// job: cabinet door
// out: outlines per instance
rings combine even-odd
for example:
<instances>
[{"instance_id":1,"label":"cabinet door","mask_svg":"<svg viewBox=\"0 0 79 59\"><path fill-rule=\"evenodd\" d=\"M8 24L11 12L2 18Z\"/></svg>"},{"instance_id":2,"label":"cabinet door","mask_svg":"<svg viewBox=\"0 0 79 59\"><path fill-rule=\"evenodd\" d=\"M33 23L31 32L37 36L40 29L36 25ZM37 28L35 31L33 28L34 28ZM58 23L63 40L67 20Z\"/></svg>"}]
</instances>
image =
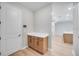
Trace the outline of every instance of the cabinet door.
<instances>
[{"instance_id":1,"label":"cabinet door","mask_svg":"<svg viewBox=\"0 0 79 59\"><path fill-rule=\"evenodd\" d=\"M34 44L34 37L32 36L28 36L28 45L33 48Z\"/></svg>"},{"instance_id":2,"label":"cabinet door","mask_svg":"<svg viewBox=\"0 0 79 59\"><path fill-rule=\"evenodd\" d=\"M39 53L40 52L43 52L43 39L42 38L38 38L37 44L38 48Z\"/></svg>"},{"instance_id":3,"label":"cabinet door","mask_svg":"<svg viewBox=\"0 0 79 59\"><path fill-rule=\"evenodd\" d=\"M69 44L73 43L73 34L64 34L64 42L67 43L71 43Z\"/></svg>"},{"instance_id":4,"label":"cabinet door","mask_svg":"<svg viewBox=\"0 0 79 59\"><path fill-rule=\"evenodd\" d=\"M36 36L34 39L34 47L33 45L34 49L38 50L38 38Z\"/></svg>"},{"instance_id":5,"label":"cabinet door","mask_svg":"<svg viewBox=\"0 0 79 59\"><path fill-rule=\"evenodd\" d=\"M31 45L31 47L34 48L34 41L35 37L33 36L31 36L31 41L30 39Z\"/></svg>"},{"instance_id":6,"label":"cabinet door","mask_svg":"<svg viewBox=\"0 0 79 59\"><path fill-rule=\"evenodd\" d=\"M31 46L31 36L28 35L28 46Z\"/></svg>"}]
</instances>

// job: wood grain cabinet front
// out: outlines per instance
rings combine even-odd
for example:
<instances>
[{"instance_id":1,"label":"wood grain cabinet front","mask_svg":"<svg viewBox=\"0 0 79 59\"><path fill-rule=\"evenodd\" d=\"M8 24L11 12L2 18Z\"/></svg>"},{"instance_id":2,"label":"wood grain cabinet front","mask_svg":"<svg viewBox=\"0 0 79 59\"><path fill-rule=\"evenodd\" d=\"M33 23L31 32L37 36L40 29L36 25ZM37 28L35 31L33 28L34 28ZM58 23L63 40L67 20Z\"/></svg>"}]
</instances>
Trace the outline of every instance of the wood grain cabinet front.
<instances>
[{"instance_id":1,"label":"wood grain cabinet front","mask_svg":"<svg viewBox=\"0 0 79 59\"><path fill-rule=\"evenodd\" d=\"M44 47L43 43L43 41L44 43L43 38L38 38L38 51L43 53L43 47Z\"/></svg>"},{"instance_id":2,"label":"wood grain cabinet front","mask_svg":"<svg viewBox=\"0 0 79 59\"><path fill-rule=\"evenodd\" d=\"M33 44L34 40L33 41L34 37L32 36L28 36L28 46L33 47L34 43Z\"/></svg>"},{"instance_id":3,"label":"wood grain cabinet front","mask_svg":"<svg viewBox=\"0 0 79 59\"><path fill-rule=\"evenodd\" d=\"M64 41L64 43L68 43L72 44L73 42L73 34L67 34L67 33L63 35Z\"/></svg>"},{"instance_id":4,"label":"wood grain cabinet front","mask_svg":"<svg viewBox=\"0 0 79 59\"><path fill-rule=\"evenodd\" d=\"M48 50L48 37L42 38L34 36L29 36L28 34L28 46L33 49L42 54L46 53Z\"/></svg>"}]
</instances>

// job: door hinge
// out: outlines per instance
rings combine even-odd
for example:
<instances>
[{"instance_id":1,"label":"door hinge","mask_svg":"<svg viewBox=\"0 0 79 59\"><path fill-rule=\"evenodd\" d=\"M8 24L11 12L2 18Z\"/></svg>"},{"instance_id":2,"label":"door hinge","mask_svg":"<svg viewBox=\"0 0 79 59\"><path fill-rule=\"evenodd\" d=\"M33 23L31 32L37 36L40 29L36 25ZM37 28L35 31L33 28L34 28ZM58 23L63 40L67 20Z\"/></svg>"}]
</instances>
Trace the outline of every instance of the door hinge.
<instances>
[{"instance_id":1,"label":"door hinge","mask_svg":"<svg viewBox=\"0 0 79 59\"><path fill-rule=\"evenodd\" d=\"M0 8L1 10L1 5Z\"/></svg>"},{"instance_id":2,"label":"door hinge","mask_svg":"<svg viewBox=\"0 0 79 59\"><path fill-rule=\"evenodd\" d=\"M1 41L1 36L0 39Z\"/></svg>"},{"instance_id":3,"label":"door hinge","mask_svg":"<svg viewBox=\"0 0 79 59\"><path fill-rule=\"evenodd\" d=\"M0 51L0 55L1 57L1 53Z\"/></svg>"},{"instance_id":4,"label":"door hinge","mask_svg":"<svg viewBox=\"0 0 79 59\"><path fill-rule=\"evenodd\" d=\"M1 25L1 20L0 23Z\"/></svg>"}]
</instances>

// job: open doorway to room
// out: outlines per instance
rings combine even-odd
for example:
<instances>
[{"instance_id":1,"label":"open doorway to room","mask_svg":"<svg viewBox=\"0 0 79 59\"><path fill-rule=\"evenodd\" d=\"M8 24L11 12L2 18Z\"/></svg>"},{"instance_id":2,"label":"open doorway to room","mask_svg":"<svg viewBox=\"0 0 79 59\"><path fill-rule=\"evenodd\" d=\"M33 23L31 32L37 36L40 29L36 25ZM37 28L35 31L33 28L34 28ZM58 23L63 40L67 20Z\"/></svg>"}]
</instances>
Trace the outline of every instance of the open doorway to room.
<instances>
[{"instance_id":1,"label":"open doorway to room","mask_svg":"<svg viewBox=\"0 0 79 59\"><path fill-rule=\"evenodd\" d=\"M52 51L57 55L74 55L72 54L73 48L72 50L73 42L73 3L53 3L52 8Z\"/></svg>"}]
</instances>

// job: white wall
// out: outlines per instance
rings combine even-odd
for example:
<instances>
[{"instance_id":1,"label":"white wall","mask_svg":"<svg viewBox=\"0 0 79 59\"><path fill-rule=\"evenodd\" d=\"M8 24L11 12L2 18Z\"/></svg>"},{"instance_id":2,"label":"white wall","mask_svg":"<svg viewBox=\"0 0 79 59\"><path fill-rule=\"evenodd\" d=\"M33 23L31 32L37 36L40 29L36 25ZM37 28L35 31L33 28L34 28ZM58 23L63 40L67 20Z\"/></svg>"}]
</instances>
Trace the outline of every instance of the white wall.
<instances>
[{"instance_id":1,"label":"white wall","mask_svg":"<svg viewBox=\"0 0 79 59\"><path fill-rule=\"evenodd\" d=\"M51 40L50 38L51 34L50 36L51 26L51 22L50 24L51 20L51 5L48 6L41 9L36 12L35 13L34 25L35 29L34 27L35 32L42 32L50 34L49 35L49 37L48 42L50 48L51 44L51 42L50 44Z\"/></svg>"},{"instance_id":2,"label":"white wall","mask_svg":"<svg viewBox=\"0 0 79 59\"><path fill-rule=\"evenodd\" d=\"M34 27L33 21L34 17L33 19L33 12L28 9L22 5L17 3L10 3L8 4L13 4L13 5L21 10L22 16L22 38L23 38L22 42L22 46L23 48L28 46L27 43L27 34L28 32L32 32L33 30L33 25ZM23 28L23 25L27 25L27 27L25 28Z\"/></svg>"},{"instance_id":3,"label":"white wall","mask_svg":"<svg viewBox=\"0 0 79 59\"><path fill-rule=\"evenodd\" d=\"M30 11L26 9L22 9L23 16L22 14L23 25L27 25L27 27L25 28L23 28L23 39L24 41L23 46L26 46L28 42L27 41L27 34L28 32L32 32L33 30L33 13Z\"/></svg>"},{"instance_id":4,"label":"white wall","mask_svg":"<svg viewBox=\"0 0 79 59\"><path fill-rule=\"evenodd\" d=\"M63 36L63 33L66 32L73 32L73 23L70 21L66 21L64 22L59 22L55 24L55 34L58 35Z\"/></svg>"},{"instance_id":5,"label":"white wall","mask_svg":"<svg viewBox=\"0 0 79 59\"><path fill-rule=\"evenodd\" d=\"M22 23L23 25L27 25L27 27L22 29L22 36L23 34L22 38L23 36L23 41L22 46L23 48L28 46L27 43L28 45L27 38L27 34L28 32L32 32L33 30L33 25L34 27L33 20L34 20L33 16L33 12L29 10L25 7L20 5L19 8L21 9L22 13Z\"/></svg>"}]
</instances>

